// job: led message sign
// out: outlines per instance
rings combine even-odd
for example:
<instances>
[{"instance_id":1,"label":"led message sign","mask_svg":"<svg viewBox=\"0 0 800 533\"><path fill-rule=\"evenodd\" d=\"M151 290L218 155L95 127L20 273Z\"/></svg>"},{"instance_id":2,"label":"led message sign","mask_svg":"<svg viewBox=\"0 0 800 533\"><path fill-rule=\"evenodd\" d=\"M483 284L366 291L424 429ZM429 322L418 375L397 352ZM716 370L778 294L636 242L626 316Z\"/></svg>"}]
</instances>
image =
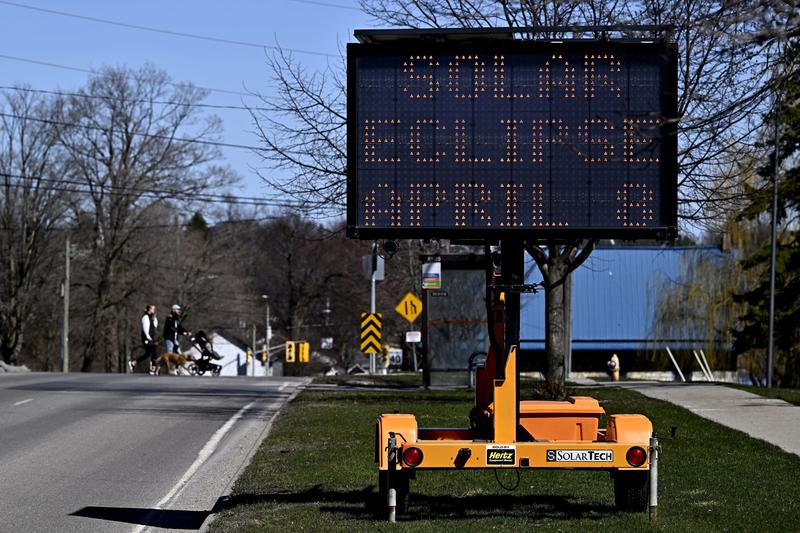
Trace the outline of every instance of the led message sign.
<instances>
[{"instance_id":1,"label":"led message sign","mask_svg":"<svg viewBox=\"0 0 800 533\"><path fill-rule=\"evenodd\" d=\"M488 238L493 234L519 233L527 238L571 236L636 238L643 237L674 237L676 229L676 57L673 47L662 43L576 41L556 43L510 41L489 43L355 44L348 45L348 233L359 238L443 237Z\"/></svg>"}]
</instances>

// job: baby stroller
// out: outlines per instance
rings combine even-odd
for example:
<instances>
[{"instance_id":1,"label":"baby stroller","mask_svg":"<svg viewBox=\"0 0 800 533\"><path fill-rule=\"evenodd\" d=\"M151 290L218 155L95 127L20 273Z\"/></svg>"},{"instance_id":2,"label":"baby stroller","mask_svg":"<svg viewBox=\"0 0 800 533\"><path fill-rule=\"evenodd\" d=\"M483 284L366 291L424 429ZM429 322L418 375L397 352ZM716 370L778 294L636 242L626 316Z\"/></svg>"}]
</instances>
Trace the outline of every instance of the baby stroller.
<instances>
[{"instance_id":1,"label":"baby stroller","mask_svg":"<svg viewBox=\"0 0 800 533\"><path fill-rule=\"evenodd\" d=\"M198 331L191 339L193 344L201 354L200 358L195 362L190 365L189 369L191 374L198 375L204 375L207 371L216 377L221 373L222 366L214 363L211 361L223 359L217 352L213 350L213 346L210 340L203 331Z\"/></svg>"}]
</instances>

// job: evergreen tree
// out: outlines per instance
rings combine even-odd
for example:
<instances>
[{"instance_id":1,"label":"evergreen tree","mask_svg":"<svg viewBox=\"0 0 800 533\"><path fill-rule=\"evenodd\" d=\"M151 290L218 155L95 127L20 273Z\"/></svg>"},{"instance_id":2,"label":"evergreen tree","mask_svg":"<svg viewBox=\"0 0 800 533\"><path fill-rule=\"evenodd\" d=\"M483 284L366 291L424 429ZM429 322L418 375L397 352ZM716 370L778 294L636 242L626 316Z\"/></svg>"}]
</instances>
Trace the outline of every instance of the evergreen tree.
<instances>
[{"instance_id":1,"label":"evergreen tree","mask_svg":"<svg viewBox=\"0 0 800 533\"><path fill-rule=\"evenodd\" d=\"M800 387L800 230L797 225L800 211L800 71L797 67L798 44L788 48L785 58L790 73L780 88L782 93L781 104L777 109L780 141L777 150L773 149L768 161L759 172L766 186L757 191L750 191L752 200L742 216L753 219L770 214L772 206L772 179L776 156L779 164L778 189L779 193L778 222L780 228L776 256L774 351L775 357L775 384L784 387ZM771 248L768 240L761 248L743 260L744 268L760 272L760 283L751 291L738 295L737 300L747 304L746 311L741 317L741 326L735 333L734 351L738 354L760 352L765 354L768 342L769 299L770 289L769 269ZM769 118L770 124L775 119L774 115Z\"/></svg>"}]
</instances>

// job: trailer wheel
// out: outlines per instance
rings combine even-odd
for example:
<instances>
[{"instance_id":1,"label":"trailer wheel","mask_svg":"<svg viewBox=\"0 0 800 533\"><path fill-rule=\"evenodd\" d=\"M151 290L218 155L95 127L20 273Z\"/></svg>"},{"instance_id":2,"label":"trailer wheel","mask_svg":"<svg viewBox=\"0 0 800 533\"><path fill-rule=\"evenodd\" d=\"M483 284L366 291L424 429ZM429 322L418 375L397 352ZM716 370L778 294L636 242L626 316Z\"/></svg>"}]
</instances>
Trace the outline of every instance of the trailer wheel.
<instances>
[{"instance_id":1,"label":"trailer wheel","mask_svg":"<svg viewBox=\"0 0 800 533\"><path fill-rule=\"evenodd\" d=\"M615 504L618 510L633 512L638 512L645 511L648 507L648 490L649 480L648 471L637 471L633 472L625 471L621 471L614 474L614 484Z\"/></svg>"},{"instance_id":2,"label":"trailer wheel","mask_svg":"<svg viewBox=\"0 0 800 533\"><path fill-rule=\"evenodd\" d=\"M405 514L408 508L411 476L406 472L402 470L396 470L391 472L392 480L392 485L395 489L396 493L396 514ZM387 517L388 509L389 470L378 470L378 497L375 503L376 515L380 517Z\"/></svg>"}]
</instances>

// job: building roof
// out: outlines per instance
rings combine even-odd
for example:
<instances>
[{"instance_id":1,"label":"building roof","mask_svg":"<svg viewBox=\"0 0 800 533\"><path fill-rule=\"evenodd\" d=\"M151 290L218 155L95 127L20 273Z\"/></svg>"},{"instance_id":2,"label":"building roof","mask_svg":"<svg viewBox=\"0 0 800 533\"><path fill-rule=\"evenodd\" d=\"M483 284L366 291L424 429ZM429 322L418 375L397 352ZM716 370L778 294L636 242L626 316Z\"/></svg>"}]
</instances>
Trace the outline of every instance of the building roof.
<instances>
[{"instance_id":1,"label":"building roof","mask_svg":"<svg viewBox=\"0 0 800 533\"><path fill-rule=\"evenodd\" d=\"M588 259L573 274L572 304L573 324L573 350L640 350L653 346L653 327L659 292L680 279L682 266L686 266L694 254L720 254L719 249L711 247L613 247L594 250ZM543 291L536 294L523 294L521 300L520 346L524 350L544 350L545 315L544 311L545 299ZM542 282L541 274L532 259L526 255L526 283ZM700 342L699 339L660 339L674 347Z\"/></svg>"}]
</instances>

